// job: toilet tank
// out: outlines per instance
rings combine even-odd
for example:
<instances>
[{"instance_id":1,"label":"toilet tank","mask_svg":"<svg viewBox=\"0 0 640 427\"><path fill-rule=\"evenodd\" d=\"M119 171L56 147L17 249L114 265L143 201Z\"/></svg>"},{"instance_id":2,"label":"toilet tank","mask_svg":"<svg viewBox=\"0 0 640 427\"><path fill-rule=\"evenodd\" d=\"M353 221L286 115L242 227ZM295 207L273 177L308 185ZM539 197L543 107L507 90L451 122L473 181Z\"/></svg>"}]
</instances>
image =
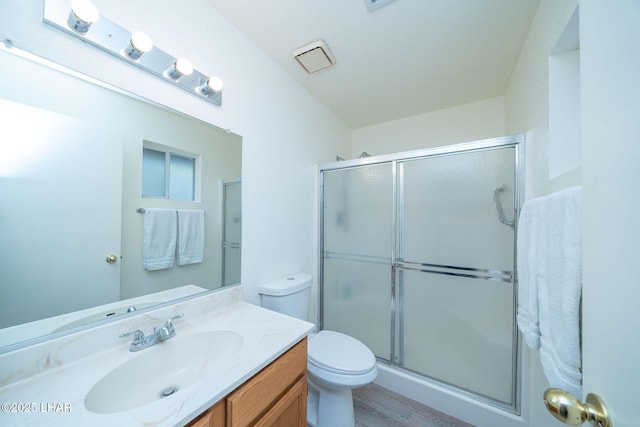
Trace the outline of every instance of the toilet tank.
<instances>
[{"instance_id":1,"label":"toilet tank","mask_svg":"<svg viewBox=\"0 0 640 427\"><path fill-rule=\"evenodd\" d=\"M261 296L261 303L262 307L287 315L303 320L307 320L309 310L310 294L312 281L312 277L304 272L288 276L261 285L258 289Z\"/></svg>"}]
</instances>

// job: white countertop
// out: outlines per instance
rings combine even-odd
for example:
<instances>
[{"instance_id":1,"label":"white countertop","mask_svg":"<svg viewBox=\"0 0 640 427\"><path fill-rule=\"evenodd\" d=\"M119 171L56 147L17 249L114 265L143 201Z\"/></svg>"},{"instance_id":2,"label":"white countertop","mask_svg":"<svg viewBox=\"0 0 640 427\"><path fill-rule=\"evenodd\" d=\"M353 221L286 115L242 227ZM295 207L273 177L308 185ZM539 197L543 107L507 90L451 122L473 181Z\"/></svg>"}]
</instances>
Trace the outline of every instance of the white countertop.
<instances>
[{"instance_id":1,"label":"white countertop","mask_svg":"<svg viewBox=\"0 0 640 427\"><path fill-rule=\"evenodd\" d=\"M180 287L98 306L22 324L0 329L0 347L7 346L63 330L97 321L104 320L113 315L119 315L127 312L128 307L133 306L140 309L207 291L207 289L193 285L186 285Z\"/></svg>"},{"instance_id":2,"label":"white countertop","mask_svg":"<svg viewBox=\"0 0 640 427\"><path fill-rule=\"evenodd\" d=\"M266 366L307 335L314 328L313 324L288 317L242 301L242 287L234 287L167 307L0 355L0 425L25 426L173 426L182 425L194 418ZM146 351L153 351L153 347L137 352L129 352L130 338L120 339L118 334L139 328L146 333L178 313L184 313L184 317L175 321L176 336L171 340L209 330L225 330L237 332L242 338L242 346L230 361L225 362L225 369L210 375L170 396L131 410L110 414L95 414L86 409L84 402L85 397L94 384L108 372ZM132 388L139 381L146 381L142 378L131 378Z\"/></svg>"}]
</instances>

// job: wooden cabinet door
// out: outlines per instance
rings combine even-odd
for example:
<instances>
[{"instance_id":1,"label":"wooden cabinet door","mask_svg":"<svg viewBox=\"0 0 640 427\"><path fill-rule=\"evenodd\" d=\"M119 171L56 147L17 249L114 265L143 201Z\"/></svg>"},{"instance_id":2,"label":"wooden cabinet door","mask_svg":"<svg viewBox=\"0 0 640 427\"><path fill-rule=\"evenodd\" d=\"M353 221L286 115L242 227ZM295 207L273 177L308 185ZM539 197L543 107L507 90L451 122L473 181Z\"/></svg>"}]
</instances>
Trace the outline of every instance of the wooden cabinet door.
<instances>
[{"instance_id":1,"label":"wooden cabinet door","mask_svg":"<svg viewBox=\"0 0 640 427\"><path fill-rule=\"evenodd\" d=\"M226 400L221 400L194 420L187 424L185 427L224 427L226 424Z\"/></svg>"},{"instance_id":2,"label":"wooden cabinet door","mask_svg":"<svg viewBox=\"0 0 640 427\"><path fill-rule=\"evenodd\" d=\"M262 417L256 422L255 427L305 427L307 419L307 376L305 375Z\"/></svg>"},{"instance_id":3,"label":"wooden cabinet door","mask_svg":"<svg viewBox=\"0 0 640 427\"><path fill-rule=\"evenodd\" d=\"M186 427L244 427L248 426L263 427L306 427L307 409L307 339L305 338L237 389L197 418L186 425Z\"/></svg>"},{"instance_id":4,"label":"wooden cabinet door","mask_svg":"<svg viewBox=\"0 0 640 427\"><path fill-rule=\"evenodd\" d=\"M305 338L227 397L226 414L228 427L244 427L255 423L263 418L275 408L279 406L281 400L287 397L294 399L295 392L290 395L293 388L304 378L305 395L300 395L304 401L304 411L306 415L306 375L307 353L307 342ZM291 423L288 427L295 425Z\"/></svg>"}]
</instances>

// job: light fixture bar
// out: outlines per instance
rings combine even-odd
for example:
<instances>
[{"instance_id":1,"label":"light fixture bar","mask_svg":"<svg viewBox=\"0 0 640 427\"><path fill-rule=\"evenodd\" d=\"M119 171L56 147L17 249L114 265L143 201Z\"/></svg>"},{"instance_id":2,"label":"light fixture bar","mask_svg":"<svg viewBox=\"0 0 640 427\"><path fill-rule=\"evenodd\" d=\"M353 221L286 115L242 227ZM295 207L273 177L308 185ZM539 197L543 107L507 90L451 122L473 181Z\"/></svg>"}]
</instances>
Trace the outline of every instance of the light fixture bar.
<instances>
[{"instance_id":1,"label":"light fixture bar","mask_svg":"<svg viewBox=\"0 0 640 427\"><path fill-rule=\"evenodd\" d=\"M214 76L208 76L194 69L188 74L181 66L185 61L181 58L176 58L163 51L156 46L151 45L151 39L146 46L147 40L137 34L121 27L103 16L91 23L86 28L80 24L80 29L87 32L79 31L69 24L70 18L71 2L67 0L45 0L43 22L103 50L168 82L204 100L219 106L222 102L222 87L220 79ZM220 81L219 90L201 90L207 86L208 81ZM174 72L177 62L181 71ZM186 66L188 70L190 63Z\"/></svg>"}]
</instances>

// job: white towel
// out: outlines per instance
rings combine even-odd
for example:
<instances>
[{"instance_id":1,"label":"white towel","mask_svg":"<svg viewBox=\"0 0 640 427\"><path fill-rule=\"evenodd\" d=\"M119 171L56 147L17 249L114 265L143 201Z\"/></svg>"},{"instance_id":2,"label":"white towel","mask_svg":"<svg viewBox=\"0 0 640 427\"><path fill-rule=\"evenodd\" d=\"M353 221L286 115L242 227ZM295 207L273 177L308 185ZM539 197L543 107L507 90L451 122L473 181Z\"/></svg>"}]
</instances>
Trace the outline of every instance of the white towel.
<instances>
[{"instance_id":1,"label":"white towel","mask_svg":"<svg viewBox=\"0 0 640 427\"><path fill-rule=\"evenodd\" d=\"M524 203L519 218L517 242L518 295L517 324L523 334L526 344L533 349L540 349L540 337L538 291L538 272L541 260L541 247L544 243L543 230L546 205L546 198L537 198Z\"/></svg>"},{"instance_id":2,"label":"white towel","mask_svg":"<svg viewBox=\"0 0 640 427\"><path fill-rule=\"evenodd\" d=\"M143 249L143 267L147 270L156 270L169 268L173 267L175 260L177 232L177 215L175 210L171 209L152 209L146 208L144 216Z\"/></svg>"},{"instance_id":3,"label":"white towel","mask_svg":"<svg viewBox=\"0 0 640 427\"><path fill-rule=\"evenodd\" d=\"M539 283L539 299L541 344L540 353L543 369L552 387L561 388L580 398L582 394L581 383L580 305L582 285L582 192L580 186L549 195L548 197L546 213L546 253L547 265L543 272L547 274Z\"/></svg>"},{"instance_id":4,"label":"white towel","mask_svg":"<svg viewBox=\"0 0 640 427\"><path fill-rule=\"evenodd\" d=\"M204 254L204 210L178 210L178 231L177 262L179 266L203 262Z\"/></svg>"},{"instance_id":5,"label":"white towel","mask_svg":"<svg viewBox=\"0 0 640 427\"><path fill-rule=\"evenodd\" d=\"M581 187L576 187L525 203L521 214L518 233L518 266L519 288L518 324L529 347L540 348L541 364L551 386L563 389L581 398L580 302L582 285L582 218ZM536 319L539 325L536 329Z\"/></svg>"}]
</instances>

